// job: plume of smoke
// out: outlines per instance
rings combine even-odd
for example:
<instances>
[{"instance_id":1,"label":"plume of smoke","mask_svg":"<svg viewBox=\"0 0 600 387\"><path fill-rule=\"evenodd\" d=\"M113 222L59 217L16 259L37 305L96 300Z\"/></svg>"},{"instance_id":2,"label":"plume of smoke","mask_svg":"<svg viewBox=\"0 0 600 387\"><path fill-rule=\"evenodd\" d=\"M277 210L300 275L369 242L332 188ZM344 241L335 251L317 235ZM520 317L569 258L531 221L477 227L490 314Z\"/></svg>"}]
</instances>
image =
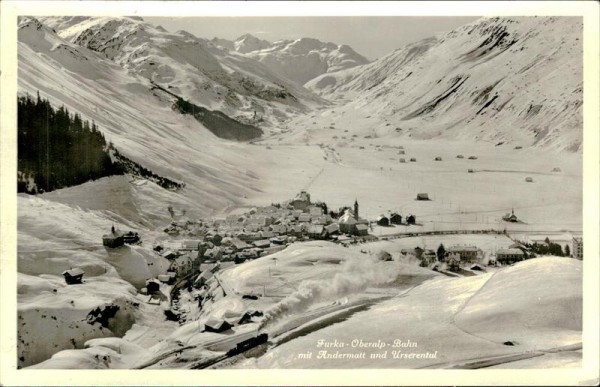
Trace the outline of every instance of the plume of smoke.
<instances>
[{"instance_id":1,"label":"plume of smoke","mask_svg":"<svg viewBox=\"0 0 600 387\"><path fill-rule=\"evenodd\" d=\"M332 279L314 280L307 280L300 283L298 290L271 307L266 313L259 329L263 329L284 317L288 315L303 312L315 303L358 293L370 287L389 283L395 280L399 273L399 266L385 263L375 259L364 258L360 259L352 259L345 262L342 271L335 274Z\"/></svg>"}]
</instances>

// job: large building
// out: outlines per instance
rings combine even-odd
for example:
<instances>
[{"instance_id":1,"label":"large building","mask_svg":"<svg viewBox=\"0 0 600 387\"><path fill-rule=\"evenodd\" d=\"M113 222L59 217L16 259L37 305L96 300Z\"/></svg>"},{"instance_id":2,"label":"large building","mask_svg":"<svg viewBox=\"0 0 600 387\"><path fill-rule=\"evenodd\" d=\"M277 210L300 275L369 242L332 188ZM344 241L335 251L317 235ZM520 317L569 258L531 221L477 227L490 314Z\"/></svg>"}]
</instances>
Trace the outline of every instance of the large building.
<instances>
[{"instance_id":1,"label":"large building","mask_svg":"<svg viewBox=\"0 0 600 387\"><path fill-rule=\"evenodd\" d=\"M309 193L303 190L290 202L294 209L299 210L304 210L309 207L310 203L311 205L310 195Z\"/></svg>"},{"instance_id":2,"label":"large building","mask_svg":"<svg viewBox=\"0 0 600 387\"><path fill-rule=\"evenodd\" d=\"M475 263L481 254L479 249L474 246L452 246L447 251L448 255L455 253L459 257L461 262Z\"/></svg>"},{"instance_id":3,"label":"large building","mask_svg":"<svg viewBox=\"0 0 600 387\"><path fill-rule=\"evenodd\" d=\"M347 209L344 214L340 218L338 222L340 232L343 233L355 235L368 235L368 226L369 222L365 219L361 219L358 214L359 214L359 206L357 201L355 201L354 206L354 210ZM362 227L356 227L360 225Z\"/></svg>"},{"instance_id":4,"label":"large building","mask_svg":"<svg viewBox=\"0 0 600 387\"><path fill-rule=\"evenodd\" d=\"M519 249L515 248L509 248L507 249L499 249L496 253L496 258L497 262L503 263L505 264L509 264L523 260L525 256L523 251Z\"/></svg>"},{"instance_id":5,"label":"large building","mask_svg":"<svg viewBox=\"0 0 600 387\"><path fill-rule=\"evenodd\" d=\"M582 259L583 259L583 242L582 237L574 237L572 243L572 254L573 258Z\"/></svg>"}]
</instances>

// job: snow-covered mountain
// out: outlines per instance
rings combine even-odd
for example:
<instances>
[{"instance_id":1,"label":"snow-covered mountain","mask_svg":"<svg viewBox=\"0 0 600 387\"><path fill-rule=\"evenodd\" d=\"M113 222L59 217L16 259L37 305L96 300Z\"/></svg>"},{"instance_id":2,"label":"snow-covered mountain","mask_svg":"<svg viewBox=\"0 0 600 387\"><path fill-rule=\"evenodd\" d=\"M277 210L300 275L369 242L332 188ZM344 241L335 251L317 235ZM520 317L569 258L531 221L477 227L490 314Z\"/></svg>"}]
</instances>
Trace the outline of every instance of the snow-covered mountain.
<instances>
[{"instance_id":1,"label":"snow-covered mountain","mask_svg":"<svg viewBox=\"0 0 600 387\"><path fill-rule=\"evenodd\" d=\"M230 116L253 118L255 111L269 123L275 117L305 110L323 102L319 97L270 70L253 59L219 48L207 40L198 38L185 31L170 33L144 22L141 18L129 17L45 17L38 20L52 28L65 40L94 51L131 72L148 79L172 93L209 109L219 110Z\"/></svg>"},{"instance_id":2,"label":"snow-covered mountain","mask_svg":"<svg viewBox=\"0 0 600 387\"><path fill-rule=\"evenodd\" d=\"M347 69L369 63L366 58L354 51L351 47L309 38L302 38L294 40L283 40L272 43L255 37L247 33L234 41L216 38L212 40L213 43L224 48L242 53L251 58L256 59L273 71L300 84L303 84L320 75Z\"/></svg>"},{"instance_id":3,"label":"snow-covered mountain","mask_svg":"<svg viewBox=\"0 0 600 387\"><path fill-rule=\"evenodd\" d=\"M188 115L184 115L175 110L169 95L153 87L151 80L127 70L99 53L65 40L34 18L21 19L18 33L19 93L34 95L39 91L43 98L48 98L55 108L63 105L71 111L79 113L83 119L94 121L107 138L123 154L159 175L178 181L186 181L187 187L180 193L165 193L169 201L187 202L189 212L205 213L231 203L252 188L252 178L247 177L243 159L248 155L237 144L217 138L200 123ZM199 201L195 199L199 194L205 199Z\"/></svg>"},{"instance_id":4,"label":"snow-covered mountain","mask_svg":"<svg viewBox=\"0 0 600 387\"><path fill-rule=\"evenodd\" d=\"M260 39L250 34L246 34L241 36L233 42L233 46L236 52L245 53L262 50L268 48L272 45L269 41Z\"/></svg>"},{"instance_id":5,"label":"snow-covered mountain","mask_svg":"<svg viewBox=\"0 0 600 387\"><path fill-rule=\"evenodd\" d=\"M426 39L399 49L380 59L366 65L319 76L304 85L325 97L344 105L340 110L347 113L359 112L352 116L353 122L370 116L382 118L381 125L374 125L379 137L395 133L421 138L442 137L485 140L497 143L543 146L576 151L582 147L582 19L572 17L519 17L515 18L485 18L437 37Z\"/></svg>"}]
</instances>

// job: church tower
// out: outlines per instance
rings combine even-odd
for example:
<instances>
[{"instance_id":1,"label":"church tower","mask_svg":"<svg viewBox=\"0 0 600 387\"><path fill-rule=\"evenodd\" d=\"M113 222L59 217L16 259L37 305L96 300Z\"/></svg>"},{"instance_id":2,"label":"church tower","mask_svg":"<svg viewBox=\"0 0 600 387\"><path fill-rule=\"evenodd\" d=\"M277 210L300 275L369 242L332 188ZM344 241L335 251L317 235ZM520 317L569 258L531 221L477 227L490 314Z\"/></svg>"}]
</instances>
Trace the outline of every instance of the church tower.
<instances>
[{"instance_id":1,"label":"church tower","mask_svg":"<svg viewBox=\"0 0 600 387\"><path fill-rule=\"evenodd\" d=\"M359 206L357 201L355 198L354 209L354 216L357 221L359 220Z\"/></svg>"}]
</instances>

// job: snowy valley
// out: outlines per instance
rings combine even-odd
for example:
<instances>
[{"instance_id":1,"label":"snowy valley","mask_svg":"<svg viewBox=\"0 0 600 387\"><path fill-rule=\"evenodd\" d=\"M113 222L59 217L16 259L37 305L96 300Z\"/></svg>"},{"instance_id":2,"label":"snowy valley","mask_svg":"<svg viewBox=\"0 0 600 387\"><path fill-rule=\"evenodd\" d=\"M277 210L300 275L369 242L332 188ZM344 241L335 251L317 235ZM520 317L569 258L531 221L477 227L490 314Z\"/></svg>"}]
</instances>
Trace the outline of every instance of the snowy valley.
<instances>
[{"instance_id":1,"label":"snowy valley","mask_svg":"<svg viewBox=\"0 0 600 387\"><path fill-rule=\"evenodd\" d=\"M18 23L18 96L38 94L56 109L62 106L95 124L112 146L136 169L52 191L18 195L18 367L23 368L477 368L490 367L523 368L580 367L582 352L582 99L582 20L568 17L484 18L449 32L410 44L371 62L348 46L306 38L268 42L247 34L235 40L199 38L184 30L172 33L134 17L22 17ZM63 276L80 275L81 283L67 284ZM158 184L165 179L182 184L167 188ZM127 235L141 238L129 243Z\"/></svg>"}]
</instances>

